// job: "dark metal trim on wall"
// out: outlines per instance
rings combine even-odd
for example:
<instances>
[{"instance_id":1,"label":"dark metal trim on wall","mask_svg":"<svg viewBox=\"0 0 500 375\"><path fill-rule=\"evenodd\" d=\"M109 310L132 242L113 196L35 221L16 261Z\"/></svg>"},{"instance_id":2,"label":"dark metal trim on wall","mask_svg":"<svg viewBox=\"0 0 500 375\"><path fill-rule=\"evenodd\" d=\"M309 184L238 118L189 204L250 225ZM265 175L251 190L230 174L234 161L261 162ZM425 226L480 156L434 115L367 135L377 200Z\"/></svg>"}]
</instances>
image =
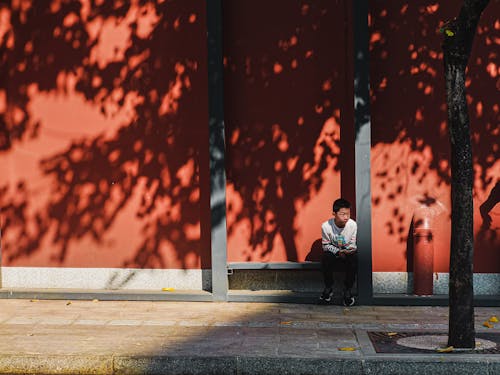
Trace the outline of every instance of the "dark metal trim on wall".
<instances>
[{"instance_id":1,"label":"dark metal trim on wall","mask_svg":"<svg viewBox=\"0 0 500 375\"><path fill-rule=\"evenodd\" d=\"M209 135L210 179L211 240L212 288L213 301L226 301L228 292L228 281L226 265L227 259L226 207L225 145L224 132L224 108L223 71L222 26L222 0L207 0L207 29L208 63Z\"/></svg>"},{"instance_id":2,"label":"dark metal trim on wall","mask_svg":"<svg viewBox=\"0 0 500 375\"><path fill-rule=\"evenodd\" d=\"M356 209L356 218L358 225L358 246L359 252L358 287L359 304L373 304L372 257L371 216L371 177L370 172L371 159L370 155L371 147L370 96L369 65L369 33L368 20L369 4L367 0L354 0L353 5L353 10L354 78L354 114L355 136L355 165Z\"/></svg>"}]
</instances>

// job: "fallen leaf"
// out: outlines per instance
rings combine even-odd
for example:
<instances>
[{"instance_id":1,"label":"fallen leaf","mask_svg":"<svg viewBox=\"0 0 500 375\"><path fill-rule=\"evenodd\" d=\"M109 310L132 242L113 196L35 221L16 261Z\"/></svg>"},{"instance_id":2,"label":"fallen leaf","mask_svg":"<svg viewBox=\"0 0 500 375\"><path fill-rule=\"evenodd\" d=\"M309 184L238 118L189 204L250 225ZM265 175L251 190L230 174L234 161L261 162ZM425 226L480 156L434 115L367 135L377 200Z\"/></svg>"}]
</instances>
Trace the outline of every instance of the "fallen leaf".
<instances>
[{"instance_id":1,"label":"fallen leaf","mask_svg":"<svg viewBox=\"0 0 500 375\"><path fill-rule=\"evenodd\" d=\"M39 302L39 300L37 299L31 299L30 302Z\"/></svg>"},{"instance_id":2,"label":"fallen leaf","mask_svg":"<svg viewBox=\"0 0 500 375\"><path fill-rule=\"evenodd\" d=\"M162 288L162 292L163 291L171 292L175 290L174 288L168 287L166 288Z\"/></svg>"},{"instance_id":3,"label":"fallen leaf","mask_svg":"<svg viewBox=\"0 0 500 375\"><path fill-rule=\"evenodd\" d=\"M492 316L489 318L489 322L496 323L500 322L499 321L499 320L496 316Z\"/></svg>"},{"instance_id":4,"label":"fallen leaf","mask_svg":"<svg viewBox=\"0 0 500 375\"><path fill-rule=\"evenodd\" d=\"M398 334L395 332L388 332L387 335L390 336L394 336Z\"/></svg>"},{"instance_id":5,"label":"fallen leaf","mask_svg":"<svg viewBox=\"0 0 500 375\"><path fill-rule=\"evenodd\" d=\"M354 351L357 349L353 347L339 347L338 350L341 351Z\"/></svg>"},{"instance_id":6,"label":"fallen leaf","mask_svg":"<svg viewBox=\"0 0 500 375\"><path fill-rule=\"evenodd\" d=\"M93 299L92 302L95 303L99 301L98 299Z\"/></svg>"},{"instance_id":7,"label":"fallen leaf","mask_svg":"<svg viewBox=\"0 0 500 375\"><path fill-rule=\"evenodd\" d=\"M279 323L283 325L288 325L292 323L292 321L283 321Z\"/></svg>"},{"instance_id":8,"label":"fallen leaf","mask_svg":"<svg viewBox=\"0 0 500 375\"><path fill-rule=\"evenodd\" d=\"M439 347L436 351L440 353L448 353L453 351L454 349L454 347L452 346L447 346L449 347L440 348Z\"/></svg>"},{"instance_id":9,"label":"fallen leaf","mask_svg":"<svg viewBox=\"0 0 500 375\"><path fill-rule=\"evenodd\" d=\"M34 336L34 334L32 333L28 333L27 336Z\"/></svg>"},{"instance_id":10,"label":"fallen leaf","mask_svg":"<svg viewBox=\"0 0 500 375\"><path fill-rule=\"evenodd\" d=\"M488 321L485 321L483 324L483 326L488 328L492 328L495 326Z\"/></svg>"},{"instance_id":11,"label":"fallen leaf","mask_svg":"<svg viewBox=\"0 0 500 375\"><path fill-rule=\"evenodd\" d=\"M71 305L72 303L73 302L69 301L65 304L67 305Z\"/></svg>"}]
</instances>

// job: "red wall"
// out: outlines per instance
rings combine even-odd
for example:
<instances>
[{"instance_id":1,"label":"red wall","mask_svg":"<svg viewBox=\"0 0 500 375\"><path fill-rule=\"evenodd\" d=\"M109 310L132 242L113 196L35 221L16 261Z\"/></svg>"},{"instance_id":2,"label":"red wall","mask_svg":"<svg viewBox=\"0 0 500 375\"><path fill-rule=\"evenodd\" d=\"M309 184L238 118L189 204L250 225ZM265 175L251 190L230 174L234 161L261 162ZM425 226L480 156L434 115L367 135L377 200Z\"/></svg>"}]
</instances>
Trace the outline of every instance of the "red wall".
<instances>
[{"instance_id":1,"label":"red wall","mask_svg":"<svg viewBox=\"0 0 500 375\"><path fill-rule=\"evenodd\" d=\"M449 138L446 121L446 108L441 47L442 37L438 31L442 23L458 15L460 1L425 1L415 2L401 1L383 2L371 1L370 6L371 38L370 45L370 71L372 95L372 117L373 271L412 271L411 221L414 210L426 205L434 212L434 272L447 272L450 252L450 201ZM469 64L466 82L471 123L475 174L474 191L475 272L500 273L500 205L494 205L499 199L500 168L499 153L499 114L498 93L499 87L498 46L500 42L500 4L492 1L483 14Z\"/></svg>"},{"instance_id":2,"label":"red wall","mask_svg":"<svg viewBox=\"0 0 500 375\"><path fill-rule=\"evenodd\" d=\"M148 1L142 6L105 1L92 8L73 0L58 6L35 1L29 6L15 2L0 8L0 215L2 235L2 266L26 266L177 268L210 268L209 185L207 107L206 26L205 1L198 0ZM228 253L228 261L290 261L319 260L320 224L330 216L332 201L342 194L353 198L352 90L350 2L338 0L288 0L258 1L224 0L224 38ZM370 2L372 115L373 271L411 271L411 217L416 208L426 204L434 210L435 272L448 270L449 246L449 153L439 25L457 14L459 4L450 0L445 2ZM470 62L468 86L476 174L474 195L476 245L475 272L500 272L500 246L499 163L498 45L500 38L499 3L492 3L485 11Z\"/></svg>"},{"instance_id":3,"label":"red wall","mask_svg":"<svg viewBox=\"0 0 500 375\"><path fill-rule=\"evenodd\" d=\"M352 101L346 102L346 9L343 1L291 1L287 0L259 1L225 0L224 4L225 108L227 155L227 199L228 261L290 261L317 260L321 250L320 240L320 224L330 216L332 203L340 194L340 139L344 107Z\"/></svg>"},{"instance_id":4,"label":"red wall","mask_svg":"<svg viewBox=\"0 0 500 375\"><path fill-rule=\"evenodd\" d=\"M210 245L208 189L199 189L209 184L208 160L206 36L205 2L200 0L158 1L136 3L104 1L91 8L87 2L70 1L60 4L40 1L30 3L13 1L0 9L1 76L0 101L0 195L2 239L2 266L124 267L161 268L210 268Z\"/></svg>"}]
</instances>

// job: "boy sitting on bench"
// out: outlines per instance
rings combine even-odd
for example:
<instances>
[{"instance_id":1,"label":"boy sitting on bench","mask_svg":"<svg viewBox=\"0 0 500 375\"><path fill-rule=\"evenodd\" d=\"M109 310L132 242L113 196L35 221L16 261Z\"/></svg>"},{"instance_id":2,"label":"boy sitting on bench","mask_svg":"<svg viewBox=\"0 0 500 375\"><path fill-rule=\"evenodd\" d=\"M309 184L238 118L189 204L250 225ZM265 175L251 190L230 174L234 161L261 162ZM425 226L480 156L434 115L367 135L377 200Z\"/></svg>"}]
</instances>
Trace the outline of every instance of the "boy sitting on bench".
<instances>
[{"instance_id":1,"label":"boy sitting on bench","mask_svg":"<svg viewBox=\"0 0 500 375\"><path fill-rule=\"evenodd\" d=\"M345 271L343 302L344 306L353 306L355 303L355 299L352 295L351 289L354 283L357 271L357 248L356 243L357 225L355 221L350 218L350 210L351 206L350 202L342 198L336 200L333 204L332 218L326 221L322 225L322 246L323 252L321 264L325 287L320 298L320 303L329 303L333 295L333 271L336 264L340 264L341 268Z\"/></svg>"}]
</instances>

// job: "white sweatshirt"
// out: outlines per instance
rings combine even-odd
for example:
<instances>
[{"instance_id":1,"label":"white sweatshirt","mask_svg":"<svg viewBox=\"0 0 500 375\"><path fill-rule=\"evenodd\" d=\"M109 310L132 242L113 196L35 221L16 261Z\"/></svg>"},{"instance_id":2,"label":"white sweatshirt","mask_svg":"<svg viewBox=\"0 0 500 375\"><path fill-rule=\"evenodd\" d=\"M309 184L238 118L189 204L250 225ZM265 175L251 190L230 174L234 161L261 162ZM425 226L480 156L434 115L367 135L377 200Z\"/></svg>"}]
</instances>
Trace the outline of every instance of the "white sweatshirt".
<instances>
[{"instance_id":1,"label":"white sweatshirt","mask_svg":"<svg viewBox=\"0 0 500 375\"><path fill-rule=\"evenodd\" d=\"M357 225L355 221L351 219L348 220L344 228L339 228L335 223L333 217L322 224L322 247L324 251L329 251L336 255L342 249L355 252L357 248L356 241L357 229Z\"/></svg>"}]
</instances>

